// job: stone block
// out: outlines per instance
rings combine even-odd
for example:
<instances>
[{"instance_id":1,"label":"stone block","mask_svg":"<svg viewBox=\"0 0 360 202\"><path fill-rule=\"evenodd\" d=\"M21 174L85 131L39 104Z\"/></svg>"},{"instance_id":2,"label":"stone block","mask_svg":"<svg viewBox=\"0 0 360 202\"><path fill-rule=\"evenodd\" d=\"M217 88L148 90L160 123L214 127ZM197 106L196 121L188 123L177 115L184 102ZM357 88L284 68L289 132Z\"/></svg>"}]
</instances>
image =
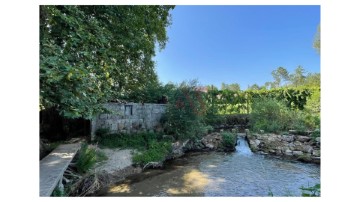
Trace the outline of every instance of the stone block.
<instances>
[{"instance_id":1,"label":"stone block","mask_svg":"<svg viewBox=\"0 0 360 202\"><path fill-rule=\"evenodd\" d=\"M310 140L311 138L307 136L302 136L298 135L298 137L297 135L295 139L300 142L306 142Z\"/></svg>"},{"instance_id":2,"label":"stone block","mask_svg":"<svg viewBox=\"0 0 360 202\"><path fill-rule=\"evenodd\" d=\"M111 124L111 126L110 130L113 131L117 131L117 124Z\"/></svg>"},{"instance_id":3,"label":"stone block","mask_svg":"<svg viewBox=\"0 0 360 202\"><path fill-rule=\"evenodd\" d=\"M294 135L282 135L281 138L283 141L289 142L293 142L294 140Z\"/></svg>"},{"instance_id":4,"label":"stone block","mask_svg":"<svg viewBox=\"0 0 360 202\"><path fill-rule=\"evenodd\" d=\"M125 127L125 126L124 122L119 122L118 125L118 130L120 131L124 129Z\"/></svg>"},{"instance_id":5,"label":"stone block","mask_svg":"<svg viewBox=\"0 0 360 202\"><path fill-rule=\"evenodd\" d=\"M293 154L293 151L289 150L290 149L285 150L285 153L284 151L285 155L290 156L294 155Z\"/></svg>"},{"instance_id":6,"label":"stone block","mask_svg":"<svg viewBox=\"0 0 360 202\"><path fill-rule=\"evenodd\" d=\"M101 119L107 119L108 115L106 114L102 114L98 117Z\"/></svg>"},{"instance_id":7,"label":"stone block","mask_svg":"<svg viewBox=\"0 0 360 202\"><path fill-rule=\"evenodd\" d=\"M313 151L313 147L309 145L304 145L302 151L308 153L310 153L310 155Z\"/></svg>"},{"instance_id":8,"label":"stone block","mask_svg":"<svg viewBox=\"0 0 360 202\"><path fill-rule=\"evenodd\" d=\"M301 151L293 151L293 155L298 156L303 155L303 152Z\"/></svg>"}]
</instances>

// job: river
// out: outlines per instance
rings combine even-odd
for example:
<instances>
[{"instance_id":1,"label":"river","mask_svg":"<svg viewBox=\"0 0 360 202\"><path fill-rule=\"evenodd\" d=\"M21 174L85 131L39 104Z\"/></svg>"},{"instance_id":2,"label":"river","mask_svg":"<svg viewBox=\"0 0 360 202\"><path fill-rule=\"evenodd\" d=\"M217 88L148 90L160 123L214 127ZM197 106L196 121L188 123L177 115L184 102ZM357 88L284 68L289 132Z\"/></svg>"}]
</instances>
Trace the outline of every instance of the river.
<instances>
[{"instance_id":1,"label":"river","mask_svg":"<svg viewBox=\"0 0 360 202\"><path fill-rule=\"evenodd\" d=\"M320 167L319 165L279 159L275 157L251 153L246 141L239 137L235 152L229 153L216 152L198 153L190 153L181 158L175 159L167 163L164 169L152 169L130 177L107 190L105 196L271 196L301 196L300 186L308 187L320 183Z\"/></svg>"}]
</instances>

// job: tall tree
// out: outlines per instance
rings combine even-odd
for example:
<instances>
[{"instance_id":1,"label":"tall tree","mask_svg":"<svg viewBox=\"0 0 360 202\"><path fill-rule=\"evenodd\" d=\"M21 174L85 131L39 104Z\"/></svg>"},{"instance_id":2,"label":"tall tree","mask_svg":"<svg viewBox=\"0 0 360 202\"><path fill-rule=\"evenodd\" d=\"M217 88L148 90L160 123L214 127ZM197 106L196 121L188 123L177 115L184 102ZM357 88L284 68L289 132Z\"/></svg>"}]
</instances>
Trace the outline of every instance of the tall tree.
<instances>
[{"instance_id":1,"label":"tall tree","mask_svg":"<svg viewBox=\"0 0 360 202\"><path fill-rule=\"evenodd\" d=\"M320 83L321 79L320 73L310 73L306 76L305 81L305 85L309 87L320 87Z\"/></svg>"},{"instance_id":2,"label":"tall tree","mask_svg":"<svg viewBox=\"0 0 360 202\"><path fill-rule=\"evenodd\" d=\"M155 54L156 43L161 50L165 47L167 40L166 28L171 22L170 10L175 6L40 6L40 102L41 108L56 107L65 117L82 117L89 118L101 110L101 104L109 100L117 98L143 88L149 84L154 85L157 81L157 76L154 70L154 63L152 59Z\"/></svg>"},{"instance_id":3,"label":"tall tree","mask_svg":"<svg viewBox=\"0 0 360 202\"><path fill-rule=\"evenodd\" d=\"M272 71L271 73L274 79L273 86L273 87L277 88L283 86L281 85L285 84L285 82L289 81L289 74L287 70L283 67L278 67L277 69Z\"/></svg>"},{"instance_id":4,"label":"tall tree","mask_svg":"<svg viewBox=\"0 0 360 202\"><path fill-rule=\"evenodd\" d=\"M296 87L306 84L305 83L306 76L303 75L306 73L305 69L301 66L300 65L295 69L295 73L289 75L290 81L291 81L291 85L295 86Z\"/></svg>"},{"instance_id":5,"label":"tall tree","mask_svg":"<svg viewBox=\"0 0 360 202\"><path fill-rule=\"evenodd\" d=\"M254 84L252 85L247 89L252 90L258 90L262 89L258 84Z\"/></svg>"},{"instance_id":6,"label":"tall tree","mask_svg":"<svg viewBox=\"0 0 360 202\"><path fill-rule=\"evenodd\" d=\"M317 33L315 34L315 38L313 43L313 47L316 49L319 54L320 54L321 50L321 29L319 24L317 28Z\"/></svg>"}]
</instances>

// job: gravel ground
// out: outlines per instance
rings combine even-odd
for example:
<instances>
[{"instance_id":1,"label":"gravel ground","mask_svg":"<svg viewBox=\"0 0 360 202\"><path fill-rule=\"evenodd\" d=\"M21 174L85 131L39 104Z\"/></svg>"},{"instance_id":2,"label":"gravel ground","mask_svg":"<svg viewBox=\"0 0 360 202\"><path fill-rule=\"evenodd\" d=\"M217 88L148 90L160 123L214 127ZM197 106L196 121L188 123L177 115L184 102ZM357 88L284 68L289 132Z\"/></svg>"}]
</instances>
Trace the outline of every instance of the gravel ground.
<instances>
[{"instance_id":1,"label":"gravel ground","mask_svg":"<svg viewBox=\"0 0 360 202\"><path fill-rule=\"evenodd\" d=\"M96 167L97 170L101 171L105 171L108 173L113 173L126 168L132 165L132 150L128 149L120 150L122 149L98 149L100 150L105 153L105 154L108 158L105 163L103 163Z\"/></svg>"}]
</instances>

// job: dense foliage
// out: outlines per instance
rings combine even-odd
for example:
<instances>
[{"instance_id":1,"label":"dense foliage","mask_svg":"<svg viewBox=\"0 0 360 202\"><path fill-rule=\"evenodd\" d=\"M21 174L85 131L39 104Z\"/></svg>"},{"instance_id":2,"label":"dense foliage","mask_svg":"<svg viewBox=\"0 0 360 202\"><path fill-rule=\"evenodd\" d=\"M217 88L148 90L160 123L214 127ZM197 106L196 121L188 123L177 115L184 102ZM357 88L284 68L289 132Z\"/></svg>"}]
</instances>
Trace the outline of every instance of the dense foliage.
<instances>
[{"instance_id":1,"label":"dense foliage","mask_svg":"<svg viewBox=\"0 0 360 202\"><path fill-rule=\"evenodd\" d=\"M247 114L251 112L251 104L254 99L263 98L272 98L280 101L284 101L287 107L294 109L298 109L302 110L305 106L311 95L319 92L319 88L311 88L299 87L297 88L278 88L267 90L268 89L254 90L238 91L222 90L210 89L206 95L206 102L208 106L208 113L230 114L247 113ZM316 105L316 101L312 104Z\"/></svg>"},{"instance_id":2,"label":"dense foliage","mask_svg":"<svg viewBox=\"0 0 360 202\"><path fill-rule=\"evenodd\" d=\"M252 104L252 111L250 115L250 123L252 130L257 132L263 130L266 132L279 132L291 130L303 131L310 130L315 130L316 128L320 128L320 120L318 116L307 112L305 109L304 111L300 110L292 109L286 106L285 102L270 98L257 98Z\"/></svg>"},{"instance_id":3,"label":"dense foliage","mask_svg":"<svg viewBox=\"0 0 360 202\"><path fill-rule=\"evenodd\" d=\"M206 111L206 106L203 93L199 89L196 82L192 80L192 82L180 84L169 96L169 103L165 114L162 121L163 121L164 127L166 133L172 135L176 139L182 139L195 138L204 134L206 130L204 122L204 118Z\"/></svg>"},{"instance_id":4,"label":"dense foliage","mask_svg":"<svg viewBox=\"0 0 360 202\"><path fill-rule=\"evenodd\" d=\"M157 83L157 76L154 70L154 63L152 58L155 54L156 43L160 49L164 48L167 40L166 28L171 23L169 11L175 6L50 6L40 6L40 105L41 109L52 107L56 107L63 116L74 118L78 117L91 118L94 113L101 111L101 105L110 100L117 99Z\"/></svg>"}]
</instances>

